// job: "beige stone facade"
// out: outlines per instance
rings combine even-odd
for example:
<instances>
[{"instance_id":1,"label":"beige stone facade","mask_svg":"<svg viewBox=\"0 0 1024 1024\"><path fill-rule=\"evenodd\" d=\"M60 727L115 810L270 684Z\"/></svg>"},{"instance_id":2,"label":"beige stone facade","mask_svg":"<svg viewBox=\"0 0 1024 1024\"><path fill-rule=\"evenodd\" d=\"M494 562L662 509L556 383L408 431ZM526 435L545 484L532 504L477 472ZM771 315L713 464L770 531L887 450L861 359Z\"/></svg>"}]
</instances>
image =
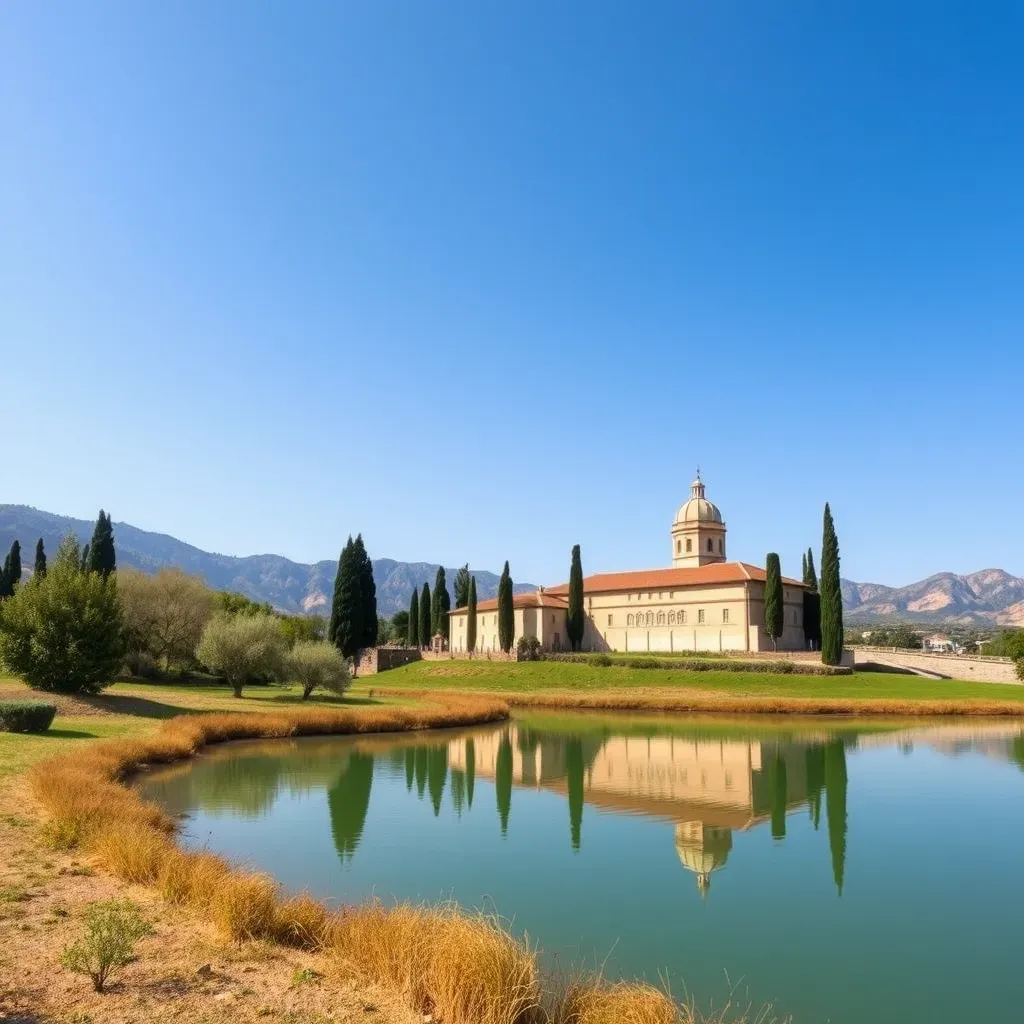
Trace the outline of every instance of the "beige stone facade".
<instances>
[{"instance_id":1,"label":"beige stone facade","mask_svg":"<svg viewBox=\"0 0 1024 1024\"><path fill-rule=\"evenodd\" d=\"M698 476L691 487L691 498L680 507L671 530L672 568L590 575L584 579L585 632L583 650L628 652L767 651L775 649L764 628L765 571L751 564L726 561L726 526L717 507L705 497L705 486ZM514 597L515 637L535 635L545 650L567 650L566 627L568 583ZM803 625L803 583L783 578L784 631L776 647L780 650L804 650L806 646ZM477 605L477 653L498 650L497 602L492 600ZM467 651L467 609L451 612L450 643L454 652Z\"/></svg>"}]
</instances>

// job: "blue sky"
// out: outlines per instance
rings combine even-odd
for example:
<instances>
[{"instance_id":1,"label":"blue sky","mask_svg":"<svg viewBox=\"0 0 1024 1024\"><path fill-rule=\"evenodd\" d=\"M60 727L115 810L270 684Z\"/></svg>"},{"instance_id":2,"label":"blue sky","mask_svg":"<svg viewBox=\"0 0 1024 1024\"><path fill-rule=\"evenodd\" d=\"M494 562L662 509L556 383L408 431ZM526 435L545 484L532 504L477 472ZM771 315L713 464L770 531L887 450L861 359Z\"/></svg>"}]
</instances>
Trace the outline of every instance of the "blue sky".
<instances>
[{"instance_id":1,"label":"blue sky","mask_svg":"<svg viewBox=\"0 0 1024 1024\"><path fill-rule=\"evenodd\" d=\"M335 556L347 533L362 530L372 555L498 568L507 557L518 580L563 580L572 543L581 542L586 571L667 565L670 523L698 464L728 523L730 556L760 563L771 549L797 574L801 549L820 544L822 503L833 503L846 577L901 585L937 570L969 571L994 564L1024 575L1021 382L1024 377L1024 6L1014 3L443 3L11 3L0 9L0 321L5 433L0 499L90 518L102 504L120 519L226 553L279 552L303 561Z\"/></svg>"}]
</instances>

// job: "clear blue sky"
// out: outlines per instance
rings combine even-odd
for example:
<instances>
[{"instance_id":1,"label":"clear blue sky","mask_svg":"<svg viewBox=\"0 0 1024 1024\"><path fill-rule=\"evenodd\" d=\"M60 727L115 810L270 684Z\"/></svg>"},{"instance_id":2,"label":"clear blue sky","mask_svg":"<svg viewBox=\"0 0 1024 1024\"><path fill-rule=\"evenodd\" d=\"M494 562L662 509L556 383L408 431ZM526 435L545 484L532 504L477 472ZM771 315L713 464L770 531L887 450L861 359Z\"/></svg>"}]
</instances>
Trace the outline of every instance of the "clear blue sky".
<instances>
[{"instance_id":1,"label":"clear blue sky","mask_svg":"<svg viewBox=\"0 0 1024 1024\"><path fill-rule=\"evenodd\" d=\"M300 560L335 557L348 532L363 531L372 555L497 569L507 557L517 580L564 580L571 544L581 542L586 571L667 565L670 523L698 464L729 525L730 556L761 563L770 549L796 574L802 548L820 544L822 503L833 503L846 577L901 585L935 571L1000 566L1024 575L1024 60L1024 6L1018 3L620 2L115 3L12 1L0 7L0 320L4 434L0 499L91 518L101 505L121 519L227 553L279 552Z\"/></svg>"}]
</instances>

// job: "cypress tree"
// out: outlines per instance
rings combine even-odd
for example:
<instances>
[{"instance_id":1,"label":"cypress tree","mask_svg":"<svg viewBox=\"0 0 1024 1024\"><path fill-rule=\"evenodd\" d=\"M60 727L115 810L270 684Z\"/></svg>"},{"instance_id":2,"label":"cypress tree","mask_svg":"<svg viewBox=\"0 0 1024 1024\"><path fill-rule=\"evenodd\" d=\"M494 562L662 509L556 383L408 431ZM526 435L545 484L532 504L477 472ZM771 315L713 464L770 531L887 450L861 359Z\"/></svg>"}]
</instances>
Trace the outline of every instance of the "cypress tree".
<instances>
[{"instance_id":1,"label":"cypress tree","mask_svg":"<svg viewBox=\"0 0 1024 1024\"><path fill-rule=\"evenodd\" d=\"M105 579L116 570L116 557L111 517L101 509L94 530L91 541L88 547L88 558L86 565L89 571L99 572Z\"/></svg>"},{"instance_id":2,"label":"cypress tree","mask_svg":"<svg viewBox=\"0 0 1024 1024\"><path fill-rule=\"evenodd\" d=\"M455 608L458 609L467 606L469 601L470 576L468 563L458 569L455 575L453 584Z\"/></svg>"},{"instance_id":3,"label":"cypress tree","mask_svg":"<svg viewBox=\"0 0 1024 1024\"><path fill-rule=\"evenodd\" d=\"M364 634L362 586L355 543L350 538L341 555L336 586L338 601L338 612L334 640L335 644L346 658L356 658L361 647Z\"/></svg>"},{"instance_id":4,"label":"cypress tree","mask_svg":"<svg viewBox=\"0 0 1024 1024\"><path fill-rule=\"evenodd\" d=\"M368 557L361 533L356 536L354 544L355 565L359 583L361 614L361 632L359 646L363 648L376 646L378 633L376 590L372 562Z\"/></svg>"},{"instance_id":5,"label":"cypress tree","mask_svg":"<svg viewBox=\"0 0 1024 1024\"><path fill-rule=\"evenodd\" d=\"M421 647L429 647L432 638L431 627L431 597L428 583L424 581L419 604L419 638Z\"/></svg>"},{"instance_id":6,"label":"cypress tree","mask_svg":"<svg viewBox=\"0 0 1024 1024\"><path fill-rule=\"evenodd\" d=\"M41 536L37 542L35 553L34 570L34 577L41 578L45 576L47 568L47 563L43 539Z\"/></svg>"},{"instance_id":7,"label":"cypress tree","mask_svg":"<svg viewBox=\"0 0 1024 1024\"><path fill-rule=\"evenodd\" d=\"M821 651L823 664L835 665L841 662L844 637L839 548L829 505L827 502L824 511L820 591Z\"/></svg>"},{"instance_id":8,"label":"cypress tree","mask_svg":"<svg viewBox=\"0 0 1024 1024\"><path fill-rule=\"evenodd\" d=\"M471 577L468 588L467 597L467 650L471 653L475 650L477 634L477 599L475 577Z\"/></svg>"},{"instance_id":9,"label":"cypress tree","mask_svg":"<svg viewBox=\"0 0 1024 1024\"><path fill-rule=\"evenodd\" d=\"M580 546L577 544L572 547L569 581L568 606L566 625L566 633L573 651L577 651L581 649L585 628L583 583L583 577L580 552Z\"/></svg>"},{"instance_id":10,"label":"cypress tree","mask_svg":"<svg viewBox=\"0 0 1024 1024\"><path fill-rule=\"evenodd\" d=\"M81 571L85 572L90 570L90 544L87 543L82 550L80 562Z\"/></svg>"},{"instance_id":11,"label":"cypress tree","mask_svg":"<svg viewBox=\"0 0 1024 1024\"><path fill-rule=\"evenodd\" d=\"M16 538L12 544L9 555L8 580L8 585L13 592L13 586L20 581L22 574L22 568L20 542Z\"/></svg>"},{"instance_id":12,"label":"cypress tree","mask_svg":"<svg viewBox=\"0 0 1024 1024\"><path fill-rule=\"evenodd\" d=\"M828 743L825 751L824 770L827 824L834 879L838 893L841 897L844 882L847 835L847 784L848 780L844 746L840 739ZM825 559L823 554L822 565L824 578Z\"/></svg>"},{"instance_id":13,"label":"cypress tree","mask_svg":"<svg viewBox=\"0 0 1024 1024\"><path fill-rule=\"evenodd\" d=\"M13 586L10 580L10 555L8 554L5 558L3 567L0 571L0 599L4 599L13 595Z\"/></svg>"},{"instance_id":14,"label":"cypress tree","mask_svg":"<svg viewBox=\"0 0 1024 1024\"><path fill-rule=\"evenodd\" d=\"M818 582L813 555L813 550L809 547L804 558L804 563L803 582L813 591L818 591Z\"/></svg>"},{"instance_id":15,"label":"cypress tree","mask_svg":"<svg viewBox=\"0 0 1024 1024\"><path fill-rule=\"evenodd\" d=\"M341 594L342 568L346 558L346 552L353 543L351 535L343 548L339 557L333 591L331 613L328 626L327 638L329 642L334 643L336 639L338 624L341 612Z\"/></svg>"},{"instance_id":16,"label":"cypress tree","mask_svg":"<svg viewBox=\"0 0 1024 1024\"><path fill-rule=\"evenodd\" d=\"M773 839L784 839L786 834L787 769L786 763L780 751L776 750L771 767L772 784L771 805L771 834Z\"/></svg>"},{"instance_id":17,"label":"cypress tree","mask_svg":"<svg viewBox=\"0 0 1024 1024\"><path fill-rule=\"evenodd\" d=\"M466 742L465 752L466 764L466 789L467 807L471 810L473 801L475 784L475 741L469 738Z\"/></svg>"},{"instance_id":18,"label":"cypress tree","mask_svg":"<svg viewBox=\"0 0 1024 1024\"><path fill-rule=\"evenodd\" d=\"M451 599L446 586L446 574L443 567L439 567L436 575L432 601L432 634L441 634L447 642L449 632L449 614L451 606Z\"/></svg>"},{"instance_id":19,"label":"cypress tree","mask_svg":"<svg viewBox=\"0 0 1024 1024\"><path fill-rule=\"evenodd\" d=\"M418 591L414 586L412 592L409 611L408 634L407 638L409 646L415 648L420 646L419 633L419 610Z\"/></svg>"},{"instance_id":20,"label":"cypress tree","mask_svg":"<svg viewBox=\"0 0 1024 1024\"><path fill-rule=\"evenodd\" d=\"M513 600L513 585L509 569L509 564L506 559L498 588L498 636L500 648L506 653L510 651L513 643L515 630Z\"/></svg>"},{"instance_id":21,"label":"cypress tree","mask_svg":"<svg viewBox=\"0 0 1024 1024\"><path fill-rule=\"evenodd\" d=\"M765 630L772 640L774 650L777 650L777 639L782 636L784 625L784 613L780 561L778 554L773 552L767 555L766 562L766 579L764 595L764 608Z\"/></svg>"},{"instance_id":22,"label":"cypress tree","mask_svg":"<svg viewBox=\"0 0 1024 1024\"><path fill-rule=\"evenodd\" d=\"M496 797L502 836L506 836L510 811L513 769L513 750L509 736L506 731L499 742L495 768L495 783Z\"/></svg>"},{"instance_id":23,"label":"cypress tree","mask_svg":"<svg viewBox=\"0 0 1024 1024\"><path fill-rule=\"evenodd\" d=\"M807 582L807 557L806 553L802 553L802 578L805 583Z\"/></svg>"}]
</instances>

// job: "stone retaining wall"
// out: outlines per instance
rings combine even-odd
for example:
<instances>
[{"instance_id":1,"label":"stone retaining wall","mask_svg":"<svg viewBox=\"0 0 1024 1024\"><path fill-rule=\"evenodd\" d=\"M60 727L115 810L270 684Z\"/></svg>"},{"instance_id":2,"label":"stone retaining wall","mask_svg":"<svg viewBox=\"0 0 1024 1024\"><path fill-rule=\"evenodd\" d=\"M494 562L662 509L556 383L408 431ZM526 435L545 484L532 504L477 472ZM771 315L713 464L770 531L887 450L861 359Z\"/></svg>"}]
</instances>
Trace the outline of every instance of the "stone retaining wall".
<instances>
[{"instance_id":1,"label":"stone retaining wall","mask_svg":"<svg viewBox=\"0 0 1024 1024\"><path fill-rule=\"evenodd\" d=\"M938 675L949 679L1014 684L1020 684L1013 662L1008 659L1002 659L938 654L888 648L868 648L859 646L853 648L855 665L870 664L920 670Z\"/></svg>"}]
</instances>

